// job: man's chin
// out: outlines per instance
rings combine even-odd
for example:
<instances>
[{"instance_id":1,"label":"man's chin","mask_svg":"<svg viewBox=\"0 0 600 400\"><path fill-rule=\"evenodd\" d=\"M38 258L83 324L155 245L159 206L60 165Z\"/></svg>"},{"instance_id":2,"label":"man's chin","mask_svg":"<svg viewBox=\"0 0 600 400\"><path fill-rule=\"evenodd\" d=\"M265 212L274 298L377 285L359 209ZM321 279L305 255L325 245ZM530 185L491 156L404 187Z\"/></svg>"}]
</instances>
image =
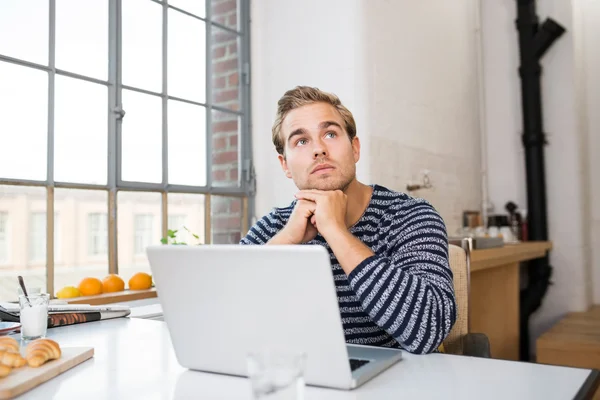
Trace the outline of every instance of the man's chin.
<instances>
[{"instance_id":1,"label":"man's chin","mask_svg":"<svg viewBox=\"0 0 600 400\"><path fill-rule=\"evenodd\" d=\"M341 182L337 180L330 180L325 179L314 182L307 182L304 188L298 186L300 190L319 190L326 191L341 190L345 190L350 182Z\"/></svg>"}]
</instances>

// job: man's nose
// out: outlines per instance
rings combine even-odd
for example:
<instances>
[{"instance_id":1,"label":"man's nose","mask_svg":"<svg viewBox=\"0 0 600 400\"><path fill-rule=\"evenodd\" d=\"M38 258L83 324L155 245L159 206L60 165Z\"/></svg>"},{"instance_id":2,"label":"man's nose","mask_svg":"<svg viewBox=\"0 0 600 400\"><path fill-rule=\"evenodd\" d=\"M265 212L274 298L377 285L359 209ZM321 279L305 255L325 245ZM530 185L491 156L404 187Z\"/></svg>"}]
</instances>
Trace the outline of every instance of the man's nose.
<instances>
[{"instance_id":1,"label":"man's nose","mask_svg":"<svg viewBox=\"0 0 600 400\"><path fill-rule=\"evenodd\" d=\"M319 143L318 143L313 150L314 158L324 157L327 156L327 152L325 147L323 144Z\"/></svg>"}]
</instances>

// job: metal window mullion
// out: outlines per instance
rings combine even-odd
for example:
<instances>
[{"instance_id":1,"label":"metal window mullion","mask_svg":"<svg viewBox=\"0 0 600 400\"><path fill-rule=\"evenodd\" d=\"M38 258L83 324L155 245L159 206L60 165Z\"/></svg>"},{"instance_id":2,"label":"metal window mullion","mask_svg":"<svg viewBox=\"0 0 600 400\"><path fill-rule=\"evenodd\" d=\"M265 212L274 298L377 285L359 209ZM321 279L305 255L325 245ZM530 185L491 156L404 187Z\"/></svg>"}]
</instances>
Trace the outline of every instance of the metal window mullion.
<instances>
[{"instance_id":1,"label":"metal window mullion","mask_svg":"<svg viewBox=\"0 0 600 400\"><path fill-rule=\"evenodd\" d=\"M208 19L203 17L201 17L193 13L187 11L176 6L170 5L168 7L187 16L194 18L201 21L208 22ZM206 2L206 3L210 3L210 0Z\"/></svg>"},{"instance_id":2,"label":"metal window mullion","mask_svg":"<svg viewBox=\"0 0 600 400\"><path fill-rule=\"evenodd\" d=\"M30 180L24 179L1 178L0 179L0 185L23 186L30 186L39 187L43 186L43 187L47 186L47 181Z\"/></svg>"},{"instance_id":3,"label":"metal window mullion","mask_svg":"<svg viewBox=\"0 0 600 400\"><path fill-rule=\"evenodd\" d=\"M212 32L210 20L212 19L212 11L211 2L210 0L205 3L206 10L205 36L206 68L205 66L206 78L205 88L206 90L206 143L205 147L206 151L206 183L209 189L212 189L213 180L212 179L212 139L213 135L212 128L212 105L213 101L212 96L212 53L211 49L212 43ZM212 244L211 224L212 220L211 211L211 194L205 195L205 244Z\"/></svg>"},{"instance_id":4,"label":"metal window mullion","mask_svg":"<svg viewBox=\"0 0 600 400\"><path fill-rule=\"evenodd\" d=\"M162 93L155 92L150 90L139 88L126 85L121 85L122 90L123 89L126 89L134 92L151 95L152 96L158 96L156 97L162 96Z\"/></svg>"},{"instance_id":5,"label":"metal window mullion","mask_svg":"<svg viewBox=\"0 0 600 400\"><path fill-rule=\"evenodd\" d=\"M206 65L205 69L206 73L206 81L205 85L206 93L206 145L206 181L208 187L212 187L212 139L213 135L212 128L212 108L213 104L212 91L212 77L213 73L212 62L212 28L210 22L206 22L205 25L206 39L205 37ZM210 21L212 17L212 12L211 1L206 1L206 13L207 21Z\"/></svg>"},{"instance_id":6,"label":"metal window mullion","mask_svg":"<svg viewBox=\"0 0 600 400\"><path fill-rule=\"evenodd\" d=\"M108 197L107 202L108 214L108 261L109 273L118 274L118 203L117 199L118 193L118 182L120 178L121 144L120 138L121 128L119 109L121 109L121 22L121 0L109 0L109 58L108 135L107 181L108 191Z\"/></svg>"},{"instance_id":7,"label":"metal window mullion","mask_svg":"<svg viewBox=\"0 0 600 400\"><path fill-rule=\"evenodd\" d=\"M205 197L204 205L205 217L205 244L209 244L212 242L211 227L211 201L212 197L209 193Z\"/></svg>"},{"instance_id":8,"label":"metal window mullion","mask_svg":"<svg viewBox=\"0 0 600 400\"><path fill-rule=\"evenodd\" d=\"M49 55L48 64L49 69L48 76L48 88L47 143L47 169L46 220L46 291L52 296L54 292L54 275L55 271L54 264L54 163L54 143L55 81L56 69L55 71L56 25L56 4L55 0L49 0L49 35L48 44L49 48L48 57Z\"/></svg>"},{"instance_id":9,"label":"metal window mullion","mask_svg":"<svg viewBox=\"0 0 600 400\"><path fill-rule=\"evenodd\" d=\"M3 55L0 54L0 61L6 62L12 64L18 65L35 69L49 72L51 70L49 66L45 65L43 65L28 61L15 58Z\"/></svg>"},{"instance_id":10,"label":"metal window mullion","mask_svg":"<svg viewBox=\"0 0 600 400\"><path fill-rule=\"evenodd\" d=\"M240 2L240 22L243 35L240 39L241 43L240 50L245 77L240 77L241 93L241 108L244 112L242 119L240 142L242 160L248 160L247 171L250 181L244 178L242 186L248 197L247 204L247 211L244 219L247 227L251 226L255 211L255 196L254 192L255 188L253 165L252 141L251 100L251 51L250 47L251 43L250 36L250 0ZM247 233L243 230L242 234ZM243 174L240 174L240 180Z\"/></svg>"},{"instance_id":11,"label":"metal window mullion","mask_svg":"<svg viewBox=\"0 0 600 400\"><path fill-rule=\"evenodd\" d=\"M168 182L168 109L168 11L169 7L166 1L163 5L162 44L162 132L162 184L165 189L161 195L162 200L161 237L167 237L168 223L168 195L166 189Z\"/></svg>"},{"instance_id":12,"label":"metal window mullion","mask_svg":"<svg viewBox=\"0 0 600 400\"><path fill-rule=\"evenodd\" d=\"M106 85L109 83L105 80L99 79L92 77L87 76L59 69L53 68L54 72L58 75L64 76L84 81L98 84L107 86Z\"/></svg>"}]
</instances>

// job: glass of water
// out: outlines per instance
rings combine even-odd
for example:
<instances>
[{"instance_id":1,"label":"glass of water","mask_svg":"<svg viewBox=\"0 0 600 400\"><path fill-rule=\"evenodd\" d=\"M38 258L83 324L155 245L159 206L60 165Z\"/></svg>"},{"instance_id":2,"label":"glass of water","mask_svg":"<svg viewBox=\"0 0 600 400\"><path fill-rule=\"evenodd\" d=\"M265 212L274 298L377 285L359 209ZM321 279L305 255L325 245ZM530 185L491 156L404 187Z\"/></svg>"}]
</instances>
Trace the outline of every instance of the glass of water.
<instances>
[{"instance_id":1,"label":"glass of water","mask_svg":"<svg viewBox=\"0 0 600 400\"><path fill-rule=\"evenodd\" d=\"M247 358L248 376L251 382L253 395L253 399L258 400L303 400L305 383L304 378L304 372L306 357L305 353L268 350L250 353Z\"/></svg>"}]
</instances>

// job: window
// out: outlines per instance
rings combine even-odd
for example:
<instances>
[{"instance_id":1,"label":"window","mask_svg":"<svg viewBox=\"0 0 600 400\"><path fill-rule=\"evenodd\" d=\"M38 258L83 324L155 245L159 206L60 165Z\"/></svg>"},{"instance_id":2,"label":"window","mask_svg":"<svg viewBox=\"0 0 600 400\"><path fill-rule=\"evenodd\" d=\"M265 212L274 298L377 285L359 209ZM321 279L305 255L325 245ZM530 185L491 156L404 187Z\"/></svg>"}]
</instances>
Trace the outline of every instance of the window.
<instances>
[{"instance_id":1,"label":"window","mask_svg":"<svg viewBox=\"0 0 600 400\"><path fill-rule=\"evenodd\" d=\"M46 211L42 212L35 212L31 214L30 225L29 231L31 236L29 241L30 245L29 254L29 259L30 263L46 263L46 257L47 240L46 235ZM60 222L58 214L55 213L54 218L54 254L55 260L59 260L60 256L58 249L60 248L59 243Z\"/></svg>"},{"instance_id":2,"label":"window","mask_svg":"<svg viewBox=\"0 0 600 400\"><path fill-rule=\"evenodd\" d=\"M30 249L29 258L30 262L41 262L46 260L46 212L36 212L31 215L30 228L31 239L30 240Z\"/></svg>"},{"instance_id":3,"label":"window","mask_svg":"<svg viewBox=\"0 0 600 400\"><path fill-rule=\"evenodd\" d=\"M89 231L88 254L91 256L106 255L108 252L108 221L106 213L93 213L88 215Z\"/></svg>"},{"instance_id":4,"label":"window","mask_svg":"<svg viewBox=\"0 0 600 400\"><path fill-rule=\"evenodd\" d=\"M153 240L153 215L135 215L135 236L134 240L135 246L135 254L144 254L148 246L152 244Z\"/></svg>"},{"instance_id":5,"label":"window","mask_svg":"<svg viewBox=\"0 0 600 400\"><path fill-rule=\"evenodd\" d=\"M170 230L177 231L176 236L176 240L179 242L188 243L188 231L185 229L190 229L184 225L186 225L186 216L178 214L179 215L168 215L168 229Z\"/></svg>"},{"instance_id":6,"label":"window","mask_svg":"<svg viewBox=\"0 0 600 400\"><path fill-rule=\"evenodd\" d=\"M0 264L4 264L8 262L8 212L0 212Z\"/></svg>"},{"instance_id":7,"label":"window","mask_svg":"<svg viewBox=\"0 0 600 400\"><path fill-rule=\"evenodd\" d=\"M232 241L246 231L250 219L245 211L254 191L250 135L249 1L238 0L130 0L124 1L32 0L35 5L14 0L0 3L0 37L14 38L0 42L0 143L4 154L0 159L0 187L10 187L11 198L0 197L0 209L28 210L29 216L19 214L27 231L23 239L14 237L24 258L16 263L13 272L26 267L29 261L44 262L31 271L50 293L56 293L55 283L76 285L83 274L103 275L97 268L106 268L105 272L127 274L149 268L143 247L158 243L167 233L169 215L186 215L188 227L204 243L220 240ZM65 235L56 230L54 241L63 256L64 262L55 268L60 253L46 263L45 249L49 240L44 228L53 216L39 211L46 207L60 211ZM0 281L0 300L13 300L13 291L3 292ZM186 210L169 202L184 195ZM211 198L218 196L236 206L220 207L221 200L212 203ZM43 189L46 193L38 204L31 203ZM243 221L234 226L230 214ZM188 200L201 200L201 204L187 204ZM213 217L225 222L211 225ZM54 272L46 278L45 267ZM88 263L87 256L99 256Z\"/></svg>"}]
</instances>

